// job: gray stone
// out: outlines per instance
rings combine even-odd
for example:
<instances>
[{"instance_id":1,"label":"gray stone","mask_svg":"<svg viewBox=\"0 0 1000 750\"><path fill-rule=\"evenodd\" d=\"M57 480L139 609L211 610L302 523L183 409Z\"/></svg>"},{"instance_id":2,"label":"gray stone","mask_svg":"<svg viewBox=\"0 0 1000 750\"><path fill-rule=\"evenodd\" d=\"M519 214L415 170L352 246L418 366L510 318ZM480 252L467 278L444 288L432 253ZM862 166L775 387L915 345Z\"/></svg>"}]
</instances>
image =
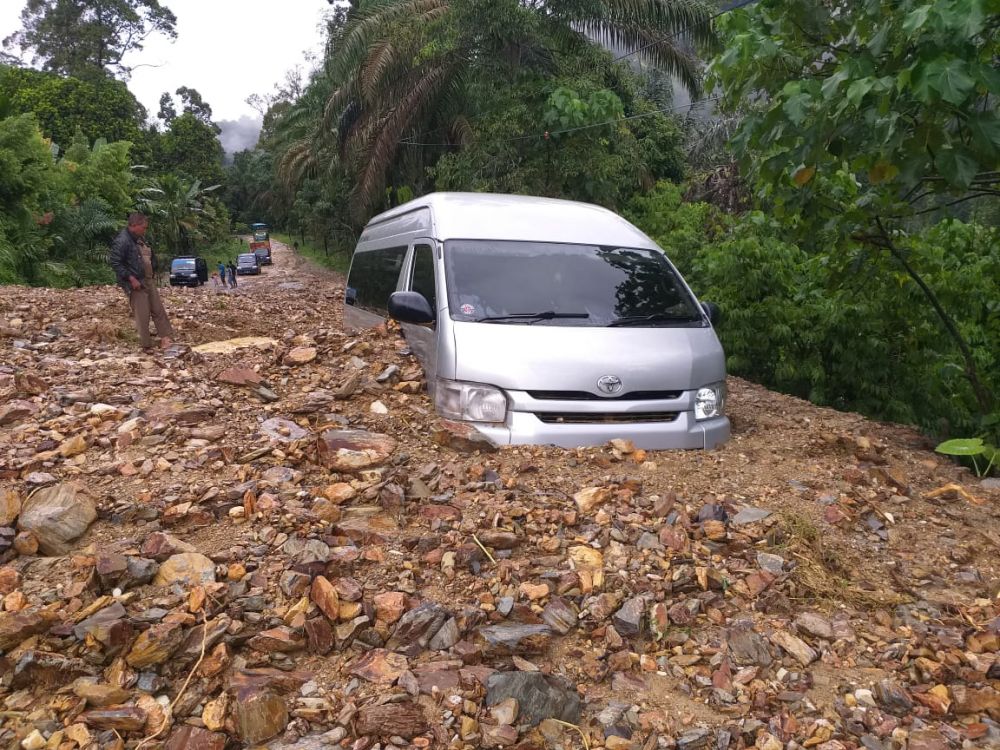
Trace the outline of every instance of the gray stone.
<instances>
[{"instance_id":1,"label":"gray stone","mask_svg":"<svg viewBox=\"0 0 1000 750\"><path fill-rule=\"evenodd\" d=\"M516 671L492 674L487 680L487 691L486 702L487 706L493 706L509 698L516 699L518 707L518 721L533 727L545 719L552 718L578 725L581 711L581 702L578 694L556 677L549 677L539 672L528 672Z\"/></svg>"},{"instance_id":2,"label":"gray stone","mask_svg":"<svg viewBox=\"0 0 1000 750\"><path fill-rule=\"evenodd\" d=\"M782 573L785 561L781 556L775 554L764 552L758 552L756 559L758 566L766 571L777 575Z\"/></svg>"},{"instance_id":3,"label":"gray stone","mask_svg":"<svg viewBox=\"0 0 1000 750\"><path fill-rule=\"evenodd\" d=\"M833 626L829 620L815 613L803 612L797 616L794 623L797 630L802 633L826 640L832 640L834 636Z\"/></svg>"},{"instance_id":4,"label":"gray stone","mask_svg":"<svg viewBox=\"0 0 1000 750\"><path fill-rule=\"evenodd\" d=\"M636 596L628 599L612 617L613 623L617 631L624 636L638 636L642 629L645 606L645 598Z\"/></svg>"},{"instance_id":5,"label":"gray stone","mask_svg":"<svg viewBox=\"0 0 1000 750\"><path fill-rule=\"evenodd\" d=\"M984 489L991 490L1000 490L1000 478L996 477L992 477L981 480L981 485Z\"/></svg>"},{"instance_id":6,"label":"gray stone","mask_svg":"<svg viewBox=\"0 0 1000 750\"><path fill-rule=\"evenodd\" d=\"M439 651L448 649L455 645L459 640L461 636L456 620L452 617L447 620L430 640L428 647L432 650Z\"/></svg>"},{"instance_id":7,"label":"gray stone","mask_svg":"<svg viewBox=\"0 0 1000 750\"><path fill-rule=\"evenodd\" d=\"M401 617L387 642L386 647L414 657L428 647L433 638L449 618L449 613L440 605L433 602L427 602L407 612Z\"/></svg>"},{"instance_id":8,"label":"gray stone","mask_svg":"<svg viewBox=\"0 0 1000 750\"><path fill-rule=\"evenodd\" d=\"M637 541L636 545L639 550L662 550L663 546L656 535L649 532L643 532Z\"/></svg>"},{"instance_id":9,"label":"gray stone","mask_svg":"<svg viewBox=\"0 0 1000 750\"><path fill-rule=\"evenodd\" d=\"M767 640L752 630L752 626L748 623L739 623L728 632L728 644L730 652L736 664L743 666L746 665L769 666L773 660Z\"/></svg>"},{"instance_id":10,"label":"gray stone","mask_svg":"<svg viewBox=\"0 0 1000 750\"><path fill-rule=\"evenodd\" d=\"M744 525L761 521L772 515L774 511L749 506L745 506L731 518L731 525Z\"/></svg>"},{"instance_id":11,"label":"gray stone","mask_svg":"<svg viewBox=\"0 0 1000 750\"><path fill-rule=\"evenodd\" d=\"M501 656L519 654L535 654L543 652L551 637L552 631L548 625L533 625L513 623L506 623L479 628L478 635L481 640L481 644L487 656Z\"/></svg>"},{"instance_id":12,"label":"gray stone","mask_svg":"<svg viewBox=\"0 0 1000 750\"><path fill-rule=\"evenodd\" d=\"M707 728L696 728L686 732L677 739L677 750L700 750L708 745L712 735L712 731Z\"/></svg>"}]
</instances>

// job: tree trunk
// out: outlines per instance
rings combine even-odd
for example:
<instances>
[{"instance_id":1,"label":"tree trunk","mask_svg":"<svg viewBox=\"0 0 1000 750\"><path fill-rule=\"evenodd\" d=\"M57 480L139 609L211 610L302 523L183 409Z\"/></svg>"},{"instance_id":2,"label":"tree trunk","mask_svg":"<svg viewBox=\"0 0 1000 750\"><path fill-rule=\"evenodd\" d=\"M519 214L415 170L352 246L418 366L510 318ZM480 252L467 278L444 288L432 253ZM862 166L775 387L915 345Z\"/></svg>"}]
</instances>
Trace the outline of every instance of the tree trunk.
<instances>
[{"instance_id":1,"label":"tree trunk","mask_svg":"<svg viewBox=\"0 0 1000 750\"><path fill-rule=\"evenodd\" d=\"M993 402L992 394L982 382L971 350L954 321L944 308L934 292L916 270L908 261L885 228L880 219L876 219L885 246L923 293L935 311L943 325L958 347L965 363L965 374L968 379L983 415L990 413Z\"/></svg>"}]
</instances>

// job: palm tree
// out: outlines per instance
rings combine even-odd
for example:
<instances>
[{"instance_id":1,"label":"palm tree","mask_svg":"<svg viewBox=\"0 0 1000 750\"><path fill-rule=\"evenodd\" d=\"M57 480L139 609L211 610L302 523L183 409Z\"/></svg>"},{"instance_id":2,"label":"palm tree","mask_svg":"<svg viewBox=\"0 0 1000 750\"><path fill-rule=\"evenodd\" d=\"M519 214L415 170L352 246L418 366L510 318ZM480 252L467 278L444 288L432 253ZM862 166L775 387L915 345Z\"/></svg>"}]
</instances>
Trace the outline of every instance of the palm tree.
<instances>
[{"instance_id":1,"label":"palm tree","mask_svg":"<svg viewBox=\"0 0 1000 750\"><path fill-rule=\"evenodd\" d=\"M309 104L315 125L312 133L288 150L279 164L293 179L301 166L308 166L333 136L337 136L341 160L356 177L354 208L363 215L382 193L402 140L428 129L460 145L468 132L466 96L473 79L488 86L491 80L510 80L526 69L550 74L563 56L591 57L595 41L612 48L628 50L678 78L694 94L698 89L700 67L692 45L710 44L714 36L709 23L712 8L699 0L368 0L352 11L324 72L328 93L321 118L317 118L315 102Z\"/></svg>"},{"instance_id":2,"label":"palm tree","mask_svg":"<svg viewBox=\"0 0 1000 750\"><path fill-rule=\"evenodd\" d=\"M175 255L187 251L195 240L204 236L209 224L216 219L214 210L207 200L209 194L218 189L220 185L202 188L199 180L190 181L171 173L167 173L156 178L140 192L140 204L150 217L152 230L156 238L164 243L169 253Z\"/></svg>"}]
</instances>

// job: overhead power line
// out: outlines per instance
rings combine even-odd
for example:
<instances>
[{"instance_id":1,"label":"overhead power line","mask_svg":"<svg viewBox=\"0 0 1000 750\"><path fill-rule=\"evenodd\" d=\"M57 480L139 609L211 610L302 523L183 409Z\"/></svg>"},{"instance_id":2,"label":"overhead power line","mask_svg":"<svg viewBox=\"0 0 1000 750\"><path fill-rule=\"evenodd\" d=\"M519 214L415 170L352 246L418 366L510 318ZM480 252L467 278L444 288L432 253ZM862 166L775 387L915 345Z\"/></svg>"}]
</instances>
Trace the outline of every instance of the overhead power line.
<instances>
[{"instance_id":1,"label":"overhead power line","mask_svg":"<svg viewBox=\"0 0 1000 750\"><path fill-rule=\"evenodd\" d=\"M558 130L548 131L503 139L495 142L502 143L545 138L624 122L660 114L672 113L694 108L698 105L721 100L723 96L719 95L694 101L675 107L670 107L601 122ZM405 139L398 142L402 145L425 147L456 147L460 144L446 142L428 142L410 141Z\"/></svg>"}]
</instances>

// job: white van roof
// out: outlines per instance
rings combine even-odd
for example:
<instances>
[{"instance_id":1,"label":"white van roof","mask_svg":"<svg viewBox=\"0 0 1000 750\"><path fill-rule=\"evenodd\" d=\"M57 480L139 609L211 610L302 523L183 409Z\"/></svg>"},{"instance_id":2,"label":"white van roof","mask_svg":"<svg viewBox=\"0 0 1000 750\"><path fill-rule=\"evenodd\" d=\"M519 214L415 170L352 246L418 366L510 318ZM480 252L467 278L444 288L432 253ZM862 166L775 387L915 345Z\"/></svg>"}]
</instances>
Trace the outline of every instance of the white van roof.
<instances>
[{"instance_id":1,"label":"white van roof","mask_svg":"<svg viewBox=\"0 0 1000 750\"><path fill-rule=\"evenodd\" d=\"M570 243L655 248L655 243L636 227L615 213L599 206L574 201L506 194L440 192L420 197L376 216L370 220L361 237L361 243L383 236L419 233L442 241L452 239L483 239ZM392 225L405 224L405 229Z\"/></svg>"}]
</instances>

